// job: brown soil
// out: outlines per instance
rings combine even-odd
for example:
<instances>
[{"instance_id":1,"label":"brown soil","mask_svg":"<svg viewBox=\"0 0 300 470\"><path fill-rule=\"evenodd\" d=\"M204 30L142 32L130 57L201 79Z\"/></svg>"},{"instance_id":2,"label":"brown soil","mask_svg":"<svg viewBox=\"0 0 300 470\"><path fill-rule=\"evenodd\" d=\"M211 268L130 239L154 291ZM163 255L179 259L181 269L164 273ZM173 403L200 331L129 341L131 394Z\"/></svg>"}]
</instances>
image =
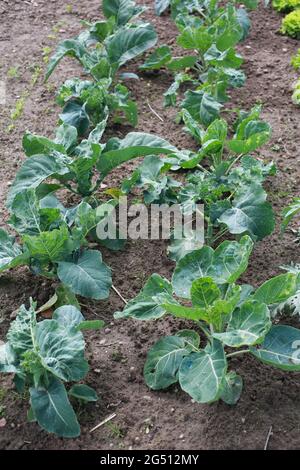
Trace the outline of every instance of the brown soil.
<instances>
[{"instance_id":1,"label":"brown soil","mask_svg":"<svg viewBox=\"0 0 300 470\"><path fill-rule=\"evenodd\" d=\"M95 387L101 398L99 404L78 410L82 431L81 437L74 440L59 439L47 434L35 424L26 424L27 401L14 394L10 377L0 378L0 414L6 418L6 425L0 428L0 448L5 449L231 449L263 449L270 426L274 429L269 444L269 449L295 449L300 447L300 380L297 374L285 373L260 364L253 358L235 358L232 365L244 378L244 391L238 404L234 408L224 404L200 405L192 402L189 396L175 387L163 392L151 392L144 384L142 372L147 350L160 337L185 326L185 322L168 318L155 322L113 321L113 313L122 307L121 299L113 292L107 302L85 302L84 312L87 317L104 319L107 324L106 330L87 334L88 352L91 369L86 382ZM99 19L99 0L13 0L2 0L0 6L0 55L1 59L0 78L7 84L7 104L2 110L0 127L1 141L0 194L3 227L7 217L4 207L4 200L9 186L22 160L21 140L25 129L51 137L59 111L54 103L55 89L65 78L80 75L81 69L71 60L65 60L46 87L41 75L34 87L30 85L33 66L43 64L42 53L45 46L55 48L58 40L73 36L80 30L80 19ZM248 79L245 87L232 93L232 106L248 108L258 101L264 104L264 117L273 127L273 141L260 152L267 159L274 159L278 165L278 174L267 183L270 198L279 216L282 207L294 196L299 195L299 171L298 150L300 141L299 122L300 110L291 103L291 87L296 77L289 64L290 56L297 50L298 42L278 35L281 18L273 11L261 7L252 14L252 33L240 49L245 59L244 66ZM170 277L174 265L166 256L166 245L162 242L129 242L124 251L117 253L104 251L105 260L113 269L114 284L128 300L138 293L150 274L154 272ZM162 72L154 75L143 75L140 81L128 83L139 105L140 117L138 129L159 134L180 147L192 148L195 144L174 122L175 110L163 109L162 95L173 79L169 74ZM0 281L0 338L4 339L13 311L31 296L41 304L54 292L51 283L35 278L25 268L1 274ZM300 260L300 249L295 245L293 233L287 232L281 239L278 226L274 234L257 245L244 280L255 285L280 272L279 266ZM150 9L145 16L155 24L162 43L175 45L176 29L168 15L158 18L153 15L152 0L147 0ZM7 127L12 123L9 117L17 99L29 90L23 113L9 133ZM117 413L112 426L103 426L92 435L88 431L112 412ZM115 186L132 167L129 163L110 178L109 185ZM165 121L159 121L149 109L146 98ZM113 133L121 135L130 129L115 128ZM7 77L14 74L11 69L18 66L18 77ZM127 71L136 71L136 64L130 64ZM67 5L72 5L72 13L67 13Z\"/></svg>"}]
</instances>

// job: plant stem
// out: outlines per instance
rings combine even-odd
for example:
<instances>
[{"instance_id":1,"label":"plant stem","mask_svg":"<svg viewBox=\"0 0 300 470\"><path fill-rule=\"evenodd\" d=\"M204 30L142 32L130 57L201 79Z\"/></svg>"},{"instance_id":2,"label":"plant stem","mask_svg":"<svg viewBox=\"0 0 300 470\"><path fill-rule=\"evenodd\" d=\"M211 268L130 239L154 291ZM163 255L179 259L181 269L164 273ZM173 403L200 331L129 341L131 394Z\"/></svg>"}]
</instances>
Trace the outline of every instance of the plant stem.
<instances>
[{"instance_id":1,"label":"plant stem","mask_svg":"<svg viewBox=\"0 0 300 470\"><path fill-rule=\"evenodd\" d=\"M197 321L197 323L200 328L205 334L209 339L211 337L211 335L208 329L202 324L203 323L199 321L198 323Z\"/></svg>"},{"instance_id":2,"label":"plant stem","mask_svg":"<svg viewBox=\"0 0 300 470\"><path fill-rule=\"evenodd\" d=\"M227 353L227 358L233 357L235 356L242 355L242 354L250 352L250 349L247 349L238 351L228 354Z\"/></svg>"}]
</instances>

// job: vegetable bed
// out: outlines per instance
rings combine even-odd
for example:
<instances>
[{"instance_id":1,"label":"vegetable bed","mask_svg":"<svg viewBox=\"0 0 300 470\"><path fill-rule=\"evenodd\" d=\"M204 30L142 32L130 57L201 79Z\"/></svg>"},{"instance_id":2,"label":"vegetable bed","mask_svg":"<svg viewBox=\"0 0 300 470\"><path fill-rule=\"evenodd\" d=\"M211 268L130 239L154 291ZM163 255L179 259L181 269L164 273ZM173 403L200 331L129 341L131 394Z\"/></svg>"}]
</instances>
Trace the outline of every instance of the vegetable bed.
<instances>
[{"instance_id":1,"label":"vegetable bed","mask_svg":"<svg viewBox=\"0 0 300 470\"><path fill-rule=\"evenodd\" d=\"M95 389L100 400L84 405L77 401L75 407L81 428L80 438L62 439L46 433L35 423L27 423L28 394L15 394L11 377L0 374L0 447L7 449L221 449L262 449L272 426L269 449L299 449L300 389L299 373L282 371L260 362L252 355L232 356L229 367L243 377L243 391L237 404L230 406L221 400L211 404L199 404L175 383L165 390L150 390L144 381L143 370L148 352L158 340L194 326L192 321L166 316L155 321L141 322L130 319L114 319L113 314L124 309L124 303L114 290L107 300L92 300L80 297L81 309L84 319L105 321L105 328L84 331L89 371L83 382ZM59 41L75 36L82 30L80 20L96 21L101 15L99 0L65 1L45 0L9 2L5 0L0 7L2 23L0 49L2 60L0 79L5 81L7 98L0 123L2 164L0 170L1 228L5 228L8 217L5 200L23 158L21 143L24 131L50 137L62 108L55 103L55 92L64 81L74 76L86 79L80 65L71 58L64 59L47 84L43 83L45 69ZM299 196L299 174L300 111L291 101L292 87L297 75L290 66L290 57L296 53L298 41L278 34L282 18L275 11L261 6L250 14L252 26L249 36L237 48L245 60L242 69L248 77L244 87L229 90L230 100L225 107L249 109L259 102L263 105L261 118L272 126L272 139L256 152L267 161L274 161L278 169L277 174L267 179L264 187L275 212L277 224L273 234L256 243L249 259L248 269L242 274L239 282L250 284L257 288L270 278L283 273L279 266L300 262L300 248L291 229L297 227L297 221L292 222L284 233L280 234L281 211L294 197ZM139 73L141 80L127 80L126 85L137 104L139 121L135 131L156 134L178 148L196 150L199 146L175 121L176 109L163 107L163 95L173 82L173 72L166 69L142 73L139 68L146 60L141 56L122 67L122 72ZM113 284L125 299L130 300L137 296L153 272L171 280L175 264L167 255L167 241L127 241L125 250L115 252L101 247L104 263L111 267ZM4 341L11 321L15 319L17 309L31 297L41 306L52 296L58 283L56 279L45 279L33 275L23 266L0 274L0 339ZM159 34L158 45L166 44L172 48L173 55L181 56L182 50L176 43L177 29L169 14L155 16L152 0L142 2L150 8L142 14L142 19L151 23ZM129 177L138 162L132 161L114 169L105 180L106 187L118 187L125 177ZM133 130L128 120L106 128L104 143L112 137L122 139ZM299 328L299 315L277 317L275 321ZM65 188L64 199L68 206L79 202L77 197ZM92 428L113 414L115 418L92 432ZM229 333L223 333L223 340L231 345L233 340ZM182 388L189 392L189 386L182 380ZM47 320L47 311L42 313L41 320ZM18 118L12 119L12 112L17 110ZM150 373L146 381L151 385Z\"/></svg>"}]
</instances>

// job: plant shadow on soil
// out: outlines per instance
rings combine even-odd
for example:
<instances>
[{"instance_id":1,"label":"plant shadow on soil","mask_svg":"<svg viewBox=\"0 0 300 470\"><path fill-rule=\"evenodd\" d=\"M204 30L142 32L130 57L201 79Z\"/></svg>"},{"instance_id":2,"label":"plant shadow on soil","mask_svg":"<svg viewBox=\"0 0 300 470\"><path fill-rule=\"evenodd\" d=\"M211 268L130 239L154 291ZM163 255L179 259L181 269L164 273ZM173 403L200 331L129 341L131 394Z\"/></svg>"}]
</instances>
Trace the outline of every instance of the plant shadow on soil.
<instances>
[{"instance_id":1,"label":"plant shadow on soil","mask_svg":"<svg viewBox=\"0 0 300 470\"><path fill-rule=\"evenodd\" d=\"M0 400L1 417L5 417L6 425L0 429L0 448L5 449L197 449L263 449L271 425L273 430L269 445L269 449L294 449L300 446L299 428L300 418L300 374L282 372L261 364L251 357L234 358L230 366L244 378L244 389L239 403L233 408L219 402L212 405L200 405L191 401L190 397L174 386L164 392L152 392L145 386L142 373L147 350L160 337L188 326L187 322L167 318L156 322L113 321L113 313L122 308L122 301L112 292L109 300L102 302L84 301L83 312L90 319L100 318L106 320L106 330L87 333L87 352L91 368L86 382L95 388L101 397L97 405L91 405L79 411L82 433L80 438L72 440L60 439L46 433L37 426L26 422L27 401L13 392L11 378L0 378L0 388L9 390ZM55 48L59 40L73 36L80 30L80 19L99 19L99 0L66 1L56 0L38 0L30 2L3 0L0 7L1 26L0 35L0 48L2 60L0 78L7 80L7 103L0 123L2 164L0 170L0 190L2 226L8 218L3 204L8 188L22 159L21 140L25 129L50 137L57 120L58 109L54 102L54 90L64 79L82 75L81 69L71 60L65 60L51 80L51 86L45 86L40 78L27 97L23 112L11 132L7 132L10 114L16 100L30 84L32 65L41 63L43 47ZM298 42L278 35L281 18L269 8L261 7L252 14L252 29L249 37L239 48L245 59L244 68L248 77L245 87L232 93L231 107L249 108L260 100L264 106L263 116L273 127L273 141L262 150L261 155L268 160L274 159L278 166L278 174L267 182L267 188L278 217L283 206L294 196L299 195L299 124L300 110L291 103L291 86L296 77L289 64L290 57L296 51ZM134 297L153 271L170 278L174 265L166 256L166 242L137 241L128 243L125 251L114 253L104 250L104 259L112 267L114 284L127 299ZM159 134L181 148L192 148L195 144L174 121L175 111L163 108L162 95L173 79L166 71L158 74L141 75L140 81L127 83L138 103L140 116L138 130ZM55 286L31 275L25 268L0 275L0 338L4 339L10 322L16 309L31 296L41 304L49 298ZM294 237L289 231L281 238L278 223L275 233L256 246L249 268L242 280L257 286L268 278L280 272L279 266L300 261L300 248L294 242ZM158 19L154 14L151 0L146 0L149 10L144 16L156 26L161 44L169 44L176 50L176 28L167 14ZM135 162L126 164L114 173L107 184L113 187L135 167ZM90 435L89 430L113 412L117 413L114 422L115 428L103 426ZM163 123L150 111L145 96L162 118ZM8 71L17 65L19 73L16 77L7 76ZM126 71L136 71L139 62L129 64ZM130 129L120 127L113 130L118 136Z\"/></svg>"}]
</instances>

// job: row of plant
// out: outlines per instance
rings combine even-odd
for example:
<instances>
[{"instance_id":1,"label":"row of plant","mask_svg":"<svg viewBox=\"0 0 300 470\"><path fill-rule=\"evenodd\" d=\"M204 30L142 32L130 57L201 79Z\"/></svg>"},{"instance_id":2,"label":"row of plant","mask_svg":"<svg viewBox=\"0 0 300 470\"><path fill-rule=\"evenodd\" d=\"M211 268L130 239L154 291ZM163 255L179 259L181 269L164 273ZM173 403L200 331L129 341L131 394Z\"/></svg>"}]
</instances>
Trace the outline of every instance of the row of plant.
<instances>
[{"instance_id":1,"label":"row of plant","mask_svg":"<svg viewBox=\"0 0 300 470\"><path fill-rule=\"evenodd\" d=\"M86 25L87 29L76 38L62 42L50 62L46 76L47 80L56 66L65 55L76 57L91 77L89 81L76 78L65 82L58 92L58 103L64 106L53 139L26 132L23 139L23 147L26 158L19 170L8 194L7 205L10 215L8 222L15 235L0 229L0 272L24 265L35 275L59 281L55 294L45 306L36 311L36 304L31 301L30 308L21 307L15 320L10 326L6 343L0 347L0 371L15 374L15 383L19 393L29 388L30 396L29 421L36 421L43 429L64 437L77 437L80 429L69 398L95 402L97 396L91 388L82 384L74 384L67 392L62 382L77 382L84 378L89 368L83 354L85 346L81 330L102 327L102 322L84 321L76 295L99 300L109 297L112 281L110 268L103 262L101 252L90 247L101 242L96 237L95 229L105 215L100 202L113 208L119 202L99 192L103 181L113 169L130 159L149 154L175 153L177 149L162 138L148 134L131 132L123 139L111 137L105 144L102 138L108 123L122 123L124 115L133 126L137 121L137 109L122 81L133 76L118 74L119 68L155 44L157 36L152 26L135 20L144 9L131 2L103 0L103 11L106 20ZM41 309L50 306L56 308L51 320L36 321ZM123 247L124 240L110 240L102 242L114 251ZM74 204L66 207L62 202L68 192Z\"/></svg>"},{"instance_id":2,"label":"row of plant","mask_svg":"<svg viewBox=\"0 0 300 470\"><path fill-rule=\"evenodd\" d=\"M164 67L176 72L174 85L165 94L165 105L175 105L181 82L190 87L181 105L180 118L200 147L198 151L179 150L164 139L151 134L132 132L122 139L114 137L102 142L108 122L122 122L124 117L133 125L137 122L137 110L121 80L136 77L120 73L119 67L155 45L157 38L152 26L135 20L142 11L133 1L103 0L103 10L106 20L86 25L87 29L76 38L62 42L49 64L47 78L65 55L75 57L91 77L89 81L74 79L65 83L58 92L58 101L63 107L54 140L26 132L22 145L27 158L19 170L8 195L7 206L11 214L9 224L17 234L18 241L4 230L0 232L0 271L27 264L32 273L61 281L55 296L56 310L51 320L36 321L37 312L33 303L28 311L23 306L9 329L8 341L0 350L0 371L14 373L17 388L30 387L30 419L35 420L45 429L65 437L76 437L80 430L62 382L82 380L87 371L81 330L101 326L98 322L84 322L75 295L101 300L108 297L112 282L110 270L102 260L101 252L90 248L90 243L103 244L114 250L122 248L125 240L99 240L94 231L103 218L102 206L115 208L119 203L119 197L137 187L142 189L145 202L179 203L183 212L195 213L198 203L204 204L205 246L199 249L199 234L193 230L187 239L178 240L175 233L168 252L177 263L171 282L154 273L139 295L128 303L124 311L116 314L116 318L156 319L168 313L195 321L196 329L180 331L177 335L160 340L149 353L145 367L146 382L152 389L164 388L179 380L183 389L199 402L210 402L221 398L228 403L235 403L240 395L242 380L236 373L227 371L228 358L248 351L262 361L287 370L300 370L299 363L293 361L292 344L300 335L297 329L286 326L272 326L271 316L287 300L290 305L298 290L298 274L288 273L273 278L257 289L236 282L247 266L254 242L270 234L274 228L274 215L263 186L264 179L276 171L273 163L265 164L252 154L270 139L271 128L260 117L261 108L257 106L246 112L241 110L236 113L234 124L228 124L223 117L228 88L242 85L245 79L235 47L245 36L250 24L245 9L237 8L233 1L221 6L214 0L160 2L166 7L171 3L173 17L179 28L178 43L194 53L175 58L166 46L159 47L140 68L143 73ZM143 163L124 181L118 191L101 191L104 179L119 165L135 157L145 157ZM82 400L95 400L95 393L77 383L68 393ZM67 208L60 200L68 191L75 205ZM236 237L237 241L226 241L216 244L229 233ZM200 330L208 338L200 349ZM249 8L254 8L257 2L248 2Z\"/></svg>"},{"instance_id":3,"label":"row of plant","mask_svg":"<svg viewBox=\"0 0 300 470\"><path fill-rule=\"evenodd\" d=\"M246 270L253 247L253 242L271 233L274 228L274 219L262 185L265 176L275 172L274 164L265 165L249 154L270 138L270 127L259 118L260 108L255 106L248 114L240 110L232 139L228 138L228 127L224 119L219 119L213 105L213 121L202 119L208 113L201 114L202 99L207 89L212 96L206 80L213 64L205 63L205 57L201 56L200 64L204 66L192 80L190 76L186 80L197 86L196 91L187 91L181 107L181 113L187 129L202 146L197 155L184 154L185 161L180 163L181 168L197 168L188 178L188 184L175 195L186 210L193 210L193 204L197 201L204 202L206 226L206 245L198 249L190 244L188 250L177 242L169 251L177 262L171 281L153 274L137 297L130 301L123 311L115 314L116 318L133 318L139 320L154 320L168 314L195 322L195 329L181 330L177 334L160 339L149 351L144 369L145 382L152 389L164 389L177 382L196 402L209 403L221 399L229 404L235 404L239 399L242 389L242 379L235 371L230 369L230 357L248 353L265 363L284 370L300 371L300 365L295 344L300 338L300 330L290 326L273 324L272 319L283 311L294 312L297 307L299 287L299 273L297 268L268 280L257 289L249 285L237 284L237 280ZM218 9L217 20L227 17L223 24L227 25L228 11L234 19L234 5L226 5L225 9L218 6L215 2L156 2L157 8L171 4L173 16L178 25L190 25L180 30L178 42L182 43L182 37L196 38L199 32L199 43L203 48L207 37L209 49L213 34L217 29L209 15L210 5ZM149 179L143 176L146 159L139 170L139 184L146 187L146 197L153 201L153 194L149 193ZM237 235L238 241L226 240L214 248L215 242L227 232ZM146 62L147 66L156 68L159 61L155 61L162 49L158 49ZM238 29L232 23L223 40L229 36L229 45L233 46L232 37ZM292 209L286 209L284 227L292 217ZM178 5L185 9L188 16L176 15ZM228 83L218 82L219 90L226 90ZM194 107L189 99L194 93L198 94ZM199 332L203 333L205 340L200 342ZM164 189L164 200L171 195ZM168 156L162 160L175 164ZM164 65L168 66L168 59L164 59ZM196 49L193 41L191 49Z\"/></svg>"}]
</instances>

